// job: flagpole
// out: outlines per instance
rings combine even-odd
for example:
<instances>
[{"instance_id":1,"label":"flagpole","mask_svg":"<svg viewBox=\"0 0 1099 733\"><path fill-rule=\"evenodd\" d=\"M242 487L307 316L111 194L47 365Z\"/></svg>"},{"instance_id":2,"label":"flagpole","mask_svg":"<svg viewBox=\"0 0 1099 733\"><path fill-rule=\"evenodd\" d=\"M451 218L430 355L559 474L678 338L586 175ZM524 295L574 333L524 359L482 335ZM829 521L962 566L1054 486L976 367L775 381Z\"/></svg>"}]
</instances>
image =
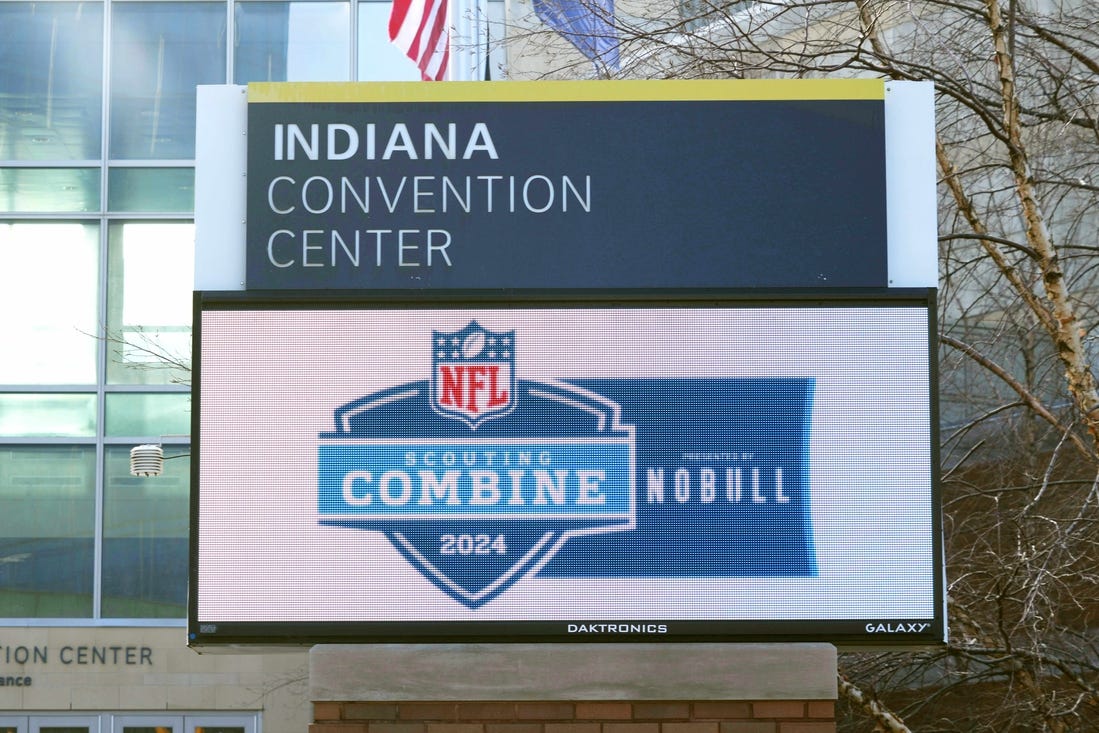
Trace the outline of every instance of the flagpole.
<instances>
[{"instance_id":1,"label":"flagpole","mask_svg":"<svg viewBox=\"0 0 1099 733\"><path fill-rule=\"evenodd\" d=\"M480 0L480 7L484 12L479 14L483 27L485 40L483 58L479 60L479 65L483 66L484 72L483 81L491 81L491 40L490 33L491 27L487 13L488 8L487 4L487 0Z\"/></svg>"}]
</instances>

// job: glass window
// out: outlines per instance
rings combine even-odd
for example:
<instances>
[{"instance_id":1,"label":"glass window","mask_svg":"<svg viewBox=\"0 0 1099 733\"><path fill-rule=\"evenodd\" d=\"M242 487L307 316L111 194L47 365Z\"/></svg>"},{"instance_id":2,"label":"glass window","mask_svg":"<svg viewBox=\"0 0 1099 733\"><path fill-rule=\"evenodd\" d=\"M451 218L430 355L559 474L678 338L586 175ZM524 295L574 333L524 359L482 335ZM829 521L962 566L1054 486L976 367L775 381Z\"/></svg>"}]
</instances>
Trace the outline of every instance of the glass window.
<instances>
[{"instance_id":1,"label":"glass window","mask_svg":"<svg viewBox=\"0 0 1099 733\"><path fill-rule=\"evenodd\" d=\"M135 715L104 712L91 715L60 715L0 716L0 733L58 733L97 733L101 731L116 733L178 733L182 731L189 733L254 733L258 726L258 714L218 715L170 715L165 713L142 715Z\"/></svg>"},{"instance_id":2,"label":"glass window","mask_svg":"<svg viewBox=\"0 0 1099 733\"><path fill-rule=\"evenodd\" d=\"M94 384L96 380L97 316L98 229L95 224L71 222L0 222L0 311L6 315L0 322L0 340L11 353L18 353L18 358L0 358L0 384Z\"/></svg>"},{"instance_id":3,"label":"glass window","mask_svg":"<svg viewBox=\"0 0 1099 733\"><path fill-rule=\"evenodd\" d=\"M706 0L681 0L679 7L680 15L687 29L697 29L714 22L728 22L729 18L735 14L742 13L756 4L757 0L734 0L719 5Z\"/></svg>"},{"instance_id":4,"label":"glass window","mask_svg":"<svg viewBox=\"0 0 1099 733\"><path fill-rule=\"evenodd\" d=\"M109 448L106 452L102 576L102 616L117 618L180 618L185 616L188 573L189 497L190 476L189 449L185 446L165 446L164 472L160 476L145 478L131 476L129 472L129 446Z\"/></svg>"},{"instance_id":5,"label":"glass window","mask_svg":"<svg viewBox=\"0 0 1099 733\"><path fill-rule=\"evenodd\" d=\"M101 130L103 5L99 3L53 2L0 2L0 111L0 160L74 160L97 159L101 157Z\"/></svg>"},{"instance_id":6,"label":"glass window","mask_svg":"<svg viewBox=\"0 0 1099 733\"><path fill-rule=\"evenodd\" d=\"M109 383L142 384L189 384L192 296L193 288L194 226L188 222L126 222L112 224L109 233L108 296L108 353L107 374Z\"/></svg>"},{"instance_id":7,"label":"glass window","mask_svg":"<svg viewBox=\"0 0 1099 733\"><path fill-rule=\"evenodd\" d=\"M84 715L82 716L30 716L30 723L31 733L96 733L100 730L98 717Z\"/></svg>"},{"instance_id":8,"label":"glass window","mask_svg":"<svg viewBox=\"0 0 1099 733\"><path fill-rule=\"evenodd\" d=\"M92 616L93 567L95 516L95 448L91 446L9 446L0 446L0 617L19 618L75 618Z\"/></svg>"},{"instance_id":9,"label":"glass window","mask_svg":"<svg viewBox=\"0 0 1099 733\"><path fill-rule=\"evenodd\" d=\"M7 437L34 436L54 436L94 437L96 422L96 394L54 394L0 394L0 436Z\"/></svg>"},{"instance_id":10,"label":"glass window","mask_svg":"<svg viewBox=\"0 0 1099 733\"><path fill-rule=\"evenodd\" d=\"M257 727L255 719L245 719L241 716L197 716L186 718L187 733L254 733Z\"/></svg>"},{"instance_id":11,"label":"glass window","mask_svg":"<svg viewBox=\"0 0 1099 733\"><path fill-rule=\"evenodd\" d=\"M113 4L111 44L110 157L114 159L194 159L194 125L196 110L196 84L225 84L225 6L220 3L196 2L129 2Z\"/></svg>"},{"instance_id":12,"label":"glass window","mask_svg":"<svg viewBox=\"0 0 1099 733\"><path fill-rule=\"evenodd\" d=\"M0 212L86 212L99 210L100 172L98 168L0 168Z\"/></svg>"},{"instance_id":13,"label":"glass window","mask_svg":"<svg viewBox=\"0 0 1099 733\"><path fill-rule=\"evenodd\" d=\"M186 733L254 733L257 728L258 715L219 715L213 716L203 715L170 716L163 714L134 716L130 715L111 715L111 729L113 733L173 733L186 731Z\"/></svg>"},{"instance_id":14,"label":"glass window","mask_svg":"<svg viewBox=\"0 0 1099 733\"><path fill-rule=\"evenodd\" d=\"M132 716L117 716L112 719L111 733L181 733L183 725L182 716L170 716L162 715Z\"/></svg>"},{"instance_id":15,"label":"glass window","mask_svg":"<svg viewBox=\"0 0 1099 733\"><path fill-rule=\"evenodd\" d=\"M111 436L149 436L188 435L190 431L190 395L186 393L115 393L106 395L105 416L105 433Z\"/></svg>"},{"instance_id":16,"label":"glass window","mask_svg":"<svg viewBox=\"0 0 1099 733\"><path fill-rule=\"evenodd\" d=\"M240 2L235 5L236 37L234 52L234 79L237 84L259 81L344 81L350 79L350 5L346 2Z\"/></svg>"},{"instance_id":17,"label":"glass window","mask_svg":"<svg viewBox=\"0 0 1099 733\"><path fill-rule=\"evenodd\" d=\"M388 25L391 6L390 2L360 2L358 8L358 77L360 81L418 81L422 78L419 69L388 37Z\"/></svg>"},{"instance_id":18,"label":"glass window","mask_svg":"<svg viewBox=\"0 0 1099 733\"><path fill-rule=\"evenodd\" d=\"M108 209L113 212L138 212L191 213L194 209L194 168L111 168L108 173Z\"/></svg>"}]
</instances>

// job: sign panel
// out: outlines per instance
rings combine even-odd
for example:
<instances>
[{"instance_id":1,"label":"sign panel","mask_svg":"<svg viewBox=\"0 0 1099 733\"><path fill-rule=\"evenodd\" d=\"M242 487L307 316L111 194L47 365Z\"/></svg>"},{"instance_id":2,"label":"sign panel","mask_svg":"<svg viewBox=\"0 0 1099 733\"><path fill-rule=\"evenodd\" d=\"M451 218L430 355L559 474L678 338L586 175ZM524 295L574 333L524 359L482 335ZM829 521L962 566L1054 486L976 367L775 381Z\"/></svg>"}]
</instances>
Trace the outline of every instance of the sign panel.
<instances>
[{"instance_id":1,"label":"sign panel","mask_svg":"<svg viewBox=\"0 0 1099 733\"><path fill-rule=\"evenodd\" d=\"M255 84L248 87L247 289L550 289L801 287L887 287L884 86L880 80L579 82L426 85L372 84Z\"/></svg>"},{"instance_id":2,"label":"sign panel","mask_svg":"<svg viewBox=\"0 0 1099 733\"><path fill-rule=\"evenodd\" d=\"M787 296L760 301L727 296L554 300L343 301L197 293L190 643L361 641L806 639L879 644L916 644L943 639L936 457L932 291L893 291L869 295Z\"/></svg>"}]
</instances>

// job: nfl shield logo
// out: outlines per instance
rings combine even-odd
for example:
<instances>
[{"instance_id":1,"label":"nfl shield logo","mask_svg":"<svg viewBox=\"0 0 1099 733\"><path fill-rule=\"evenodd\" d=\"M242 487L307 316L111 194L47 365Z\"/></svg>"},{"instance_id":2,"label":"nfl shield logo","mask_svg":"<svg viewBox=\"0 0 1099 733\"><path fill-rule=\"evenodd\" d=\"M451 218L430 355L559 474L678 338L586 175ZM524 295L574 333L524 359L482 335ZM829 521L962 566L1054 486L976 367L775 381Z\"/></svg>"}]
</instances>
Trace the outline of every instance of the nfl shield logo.
<instances>
[{"instance_id":1,"label":"nfl shield logo","mask_svg":"<svg viewBox=\"0 0 1099 733\"><path fill-rule=\"evenodd\" d=\"M446 417L463 421L472 429L476 429L483 421L504 416L516 407L514 344L514 331L494 332L481 327L476 321L471 321L465 328L454 332L433 331L432 356L431 405L435 412Z\"/></svg>"}]
</instances>

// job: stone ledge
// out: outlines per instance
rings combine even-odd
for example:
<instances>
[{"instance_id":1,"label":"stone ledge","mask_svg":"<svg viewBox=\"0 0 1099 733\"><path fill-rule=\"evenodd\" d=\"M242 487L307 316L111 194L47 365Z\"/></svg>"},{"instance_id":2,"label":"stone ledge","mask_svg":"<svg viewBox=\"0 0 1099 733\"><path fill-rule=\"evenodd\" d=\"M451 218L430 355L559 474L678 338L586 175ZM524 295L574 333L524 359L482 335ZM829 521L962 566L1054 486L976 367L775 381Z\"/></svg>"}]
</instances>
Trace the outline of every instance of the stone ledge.
<instances>
[{"instance_id":1,"label":"stone ledge","mask_svg":"<svg viewBox=\"0 0 1099 733\"><path fill-rule=\"evenodd\" d=\"M835 700L837 659L835 646L823 643L779 644L684 644L559 644L319 645L310 650L310 697L311 701L561 700Z\"/></svg>"}]
</instances>

